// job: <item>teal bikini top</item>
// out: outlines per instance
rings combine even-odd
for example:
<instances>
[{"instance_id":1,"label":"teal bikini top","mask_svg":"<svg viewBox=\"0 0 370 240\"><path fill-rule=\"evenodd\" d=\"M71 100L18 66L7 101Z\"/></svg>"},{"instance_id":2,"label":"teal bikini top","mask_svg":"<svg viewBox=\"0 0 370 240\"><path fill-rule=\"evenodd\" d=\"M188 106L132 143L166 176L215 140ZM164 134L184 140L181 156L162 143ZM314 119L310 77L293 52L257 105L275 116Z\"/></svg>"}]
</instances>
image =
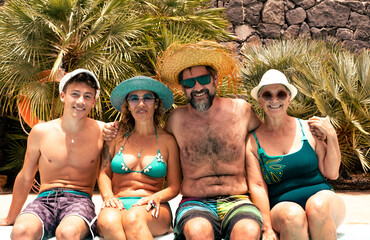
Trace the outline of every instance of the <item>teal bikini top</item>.
<instances>
[{"instance_id":1,"label":"teal bikini top","mask_svg":"<svg viewBox=\"0 0 370 240\"><path fill-rule=\"evenodd\" d=\"M111 168L114 173L123 174L131 173L132 172L136 172L144 174L148 176L156 178L160 178L165 177L167 172L167 168L159 149L158 140L158 135L156 129L155 129L157 145L158 149L157 153L155 157L152 161L151 163L146 166L140 171L135 171L130 169L126 164L123 158L123 149L126 142L128 138L129 134L127 136L124 142L119 151L114 157L112 160L111 164Z\"/></svg>"}]
</instances>

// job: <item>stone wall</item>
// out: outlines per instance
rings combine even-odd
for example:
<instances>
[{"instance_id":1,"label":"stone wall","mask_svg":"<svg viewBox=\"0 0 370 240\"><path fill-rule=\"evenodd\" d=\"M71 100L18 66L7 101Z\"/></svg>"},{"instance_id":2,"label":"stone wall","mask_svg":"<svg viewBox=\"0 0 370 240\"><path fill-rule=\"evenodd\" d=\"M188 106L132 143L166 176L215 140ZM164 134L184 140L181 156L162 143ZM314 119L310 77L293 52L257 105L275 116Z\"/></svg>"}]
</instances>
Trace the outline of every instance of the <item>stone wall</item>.
<instances>
[{"instance_id":1,"label":"stone wall","mask_svg":"<svg viewBox=\"0 0 370 240\"><path fill-rule=\"evenodd\" d=\"M354 51L366 48L370 49L370 22L369 18L370 12L370 0L264 0L213 0L214 7L222 7L226 8L226 14L231 24L229 30L235 34L237 38L236 42L241 45L253 43L262 45L268 43L271 39L284 38L305 38L322 39L328 36L333 36L343 43L346 48Z\"/></svg>"}]
</instances>

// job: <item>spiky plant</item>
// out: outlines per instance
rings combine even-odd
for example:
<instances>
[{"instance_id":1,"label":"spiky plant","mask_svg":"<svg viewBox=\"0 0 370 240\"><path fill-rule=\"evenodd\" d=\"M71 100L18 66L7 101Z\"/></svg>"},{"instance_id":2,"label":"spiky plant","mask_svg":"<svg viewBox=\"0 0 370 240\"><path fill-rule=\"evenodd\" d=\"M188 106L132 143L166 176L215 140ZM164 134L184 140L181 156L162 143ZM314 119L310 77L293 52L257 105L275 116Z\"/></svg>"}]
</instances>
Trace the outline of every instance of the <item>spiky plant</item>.
<instances>
[{"instance_id":1,"label":"spiky plant","mask_svg":"<svg viewBox=\"0 0 370 240\"><path fill-rule=\"evenodd\" d=\"M314 73L305 62L297 65L297 69L305 76L299 79L295 79L295 82L301 82L312 86L311 91L306 91L307 96L312 97L315 101L318 111L323 115L329 117L332 123L336 128L344 165L347 169L351 170L359 164L366 173L370 168L370 158L368 154L370 147L369 135L370 133L370 116L369 112L370 102L370 58L369 51L363 51L359 56L339 47L327 55L322 57L320 67Z\"/></svg>"},{"instance_id":2,"label":"spiky plant","mask_svg":"<svg viewBox=\"0 0 370 240\"><path fill-rule=\"evenodd\" d=\"M242 50L243 62L245 66L243 70L245 91L248 96L251 89L258 84L264 72L271 68L277 69L285 73L288 78L293 82L300 92L290 106L287 113L298 118L307 119L313 115L322 116L328 116L337 132L342 155L342 163L346 169L350 170L359 165L365 173L370 168L369 153L369 110L370 96L369 91L370 79L369 75L370 67L369 51L364 51L359 55L347 51L333 39L327 41L293 40L277 40L264 47L247 47ZM252 104L258 109L258 113L263 117L263 111L258 108L256 100L249 98Z\"/></svg>"},{"instance_id":3,"label":"spiky plant","mask_svg":"<svg viewBox=\"0 0 370 240\"><path fill-rule=\"evenodd\" d=\"M20 95L24 96L31 100L30 106L32 114L43 121L58 117L62 110L58 98L57 83L49 80L61 79L63 72L68 72L78 68L86 68L94 72L98 77L101 83L102 91L101 97L92 116L104 120L112 120L117 118L117 113L111 108L109 100L110 92L121 81L135 75L154 75L157 56L173 42L182 42L197 41L201 39L224 40L231 38L225 29L227 24L226 18L222 16L222 9L209 8L209 2L204 0L168 0L164 1L154 0L143 1L127 0L12 0L0 10L0 38L7 41L0 41L0 97L3 104L0 109L4 113L10 113L17 112L16 103L21 101Z\"/></svg>"},{"instance_id":4,"label":"spiky plant","mask_svg":"<svg viewBox=\"0 0 370 240\"><path fill-rule=\"evenodd\" d=\"M12 115L17 117L18 110L17 105L25 97L30 100L30 109L33 116L46 121L58 117L62 112L62 105L59 100L58 83L54 81L60 79L64 73L79 68L87 68L96 74L101 84L101 96L91 116L97 119L105 121L113 121L119 118L119 113L112 108L110 102L110 93L118 83L135 75L155 75L157 56L173 42L194 42L203 39L225 41L233 37L225 30L228 23L223 14L223 9L210 8L209 1L201 0L149 0L145 1L129 0L12 0L0 8L0 72L0 115ZM13 158L14 161L23 163L23 158ZM178 102L185 102L181 98Z\"/></svg>"}]
</instances>

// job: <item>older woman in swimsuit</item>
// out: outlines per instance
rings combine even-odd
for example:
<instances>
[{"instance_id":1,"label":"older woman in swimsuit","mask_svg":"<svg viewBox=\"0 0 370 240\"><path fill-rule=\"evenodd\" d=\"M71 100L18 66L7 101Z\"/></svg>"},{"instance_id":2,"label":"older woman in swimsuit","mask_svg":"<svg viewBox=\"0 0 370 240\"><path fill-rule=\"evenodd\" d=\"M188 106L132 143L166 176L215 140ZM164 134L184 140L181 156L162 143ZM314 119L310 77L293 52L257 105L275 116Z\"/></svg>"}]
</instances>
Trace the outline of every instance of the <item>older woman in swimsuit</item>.
<instances>
[{"instance_id":1,"label":"older woman in swimsuit","mask_svg":"<svg viewBox=\"0 0 370 240\"><path fill-rule=\"evenodd\" d=\"M98 181L103 201L102 209L98 217L98 232L106 239L153 239L153 236L159 236L168 232L172 223L172 216L168 201L173 198L179 193L181 178L178 147L174 137L159 127L159 121L164 111L169 109L173 102L172 92L163 84L149 77L139 76L121 82L111 93L111 102L114 108L121 111L122 116L117 137L112 141L107 143L103 152L102 166ZM166 179L166 188L163 187Z\"/></svg>"},{"instance_id":2,"label":"older woman in swimsuit","mask_svg":"<svg viewBox=\"0 0 370 240\"><path fill-rule=\"evenodd\" d=\"M254 164L246 167L254 168L255 175L263 176L265 183L260 185L265 189L267 185L269 200L263 204L265 209L271 208L271 225L281 239L310 239L323 239L328 240L337 238L336 229L341 223L345 216L345 206L343 201L333 190L325 178L334 179L338 178L341 158L336 132L327 118L314 117L306 121L289 116L287 112L290 102L296 95L297 89L289 83L284 74L272 68L264 74L258 86L251 91L251 95L259 102L260 107L264 110L266 118L263 124L249 136L247 143L247 157L254 160ZM326 142L318 139L311 132L320 131L327 136ZM272 239L277 238L276 234Z\"/></svg>"}]
</instances>

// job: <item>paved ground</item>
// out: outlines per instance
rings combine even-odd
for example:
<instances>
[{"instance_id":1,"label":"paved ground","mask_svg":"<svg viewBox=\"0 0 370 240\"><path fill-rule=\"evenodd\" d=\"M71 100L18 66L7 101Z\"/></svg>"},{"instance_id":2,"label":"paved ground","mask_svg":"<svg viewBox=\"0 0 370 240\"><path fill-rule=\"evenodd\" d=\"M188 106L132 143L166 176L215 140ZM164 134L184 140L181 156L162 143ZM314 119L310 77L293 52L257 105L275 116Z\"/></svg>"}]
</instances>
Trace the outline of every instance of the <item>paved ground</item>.
<instances>
[{"instance_id":1,"label":"paved ground","mask_svg":"<svg viewBox=\"0 0 370 240\"><path fill-rule=\"evenodd\" d=\"M338 230L338 240L370 240L370 191L365 192L338 192L345 202L346 206L346 216L345 220L343 224ZM11 202L12 194L0 194L0 218L6 216L9 207ZM10 228L0 227L0 239L9 239ZM96 194L93 196L93 200L96 205L98 209L101 204L101 200L100 195ZM171 201L171 207L175 209L180 199L176 198L176 199ZM32 201L36 196L35 194L31 194L28 198L26 203ZM172 239L172 235L165 237L155 239L164 239L162 240Z\"/></svg>"}]
</instances>

